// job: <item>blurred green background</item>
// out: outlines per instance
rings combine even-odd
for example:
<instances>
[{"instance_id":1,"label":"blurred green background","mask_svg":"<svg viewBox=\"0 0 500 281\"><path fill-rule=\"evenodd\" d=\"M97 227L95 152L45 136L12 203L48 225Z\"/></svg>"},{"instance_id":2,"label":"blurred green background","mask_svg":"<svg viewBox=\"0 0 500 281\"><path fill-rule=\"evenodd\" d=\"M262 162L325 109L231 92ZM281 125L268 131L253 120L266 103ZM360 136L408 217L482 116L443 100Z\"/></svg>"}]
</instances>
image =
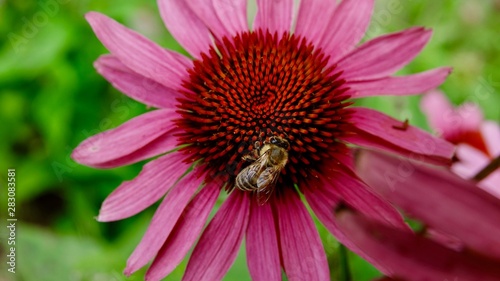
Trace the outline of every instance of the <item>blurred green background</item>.
<instances>
[{"instance_id":1,"label":"blurred green background","mask_svg":"<svg viewBox=\"0 0 500 281\"><path fill-rule=\"evenodd\" d=\"M0 184L1 188L0 222L1 248L0 280L94 280L126 280L122 273L127 258L139 241L153 214L155 206L129 219L112 223L99 223L94 219L103 200L121 181L133 178L140 170L144 163L108 170L98 170L78 165L70 159L70 153L79 142L96 133L115 127L147 110L145 106L126 97L110 86L93 68L92 63L99 55L107 52L93 34L83 16L88 11L99 11L146 35L166 48L184 52L164 28L154 0L100 0L46 0L42 1L14 0L10 1L0 0ZM444 65L454 66L454 72L441 88L455 104L467 101L477 102L484 110L486 118L499 121L500 117L500 1L451 0L443 1L424 0L420 1L380 0L377 4L371 28L367 34L367 38L421 24L434 30L433 38L423 52L400 73L413 73ZM7 209L5 188L8 168L17 169L17 262L16 274L7 273L5 259L6 236L5 215ZM401 119L409 118L411 123L427 128L425 119L419 110L419 96L411 97L390 97L365 99L357 103L381 110ZM339 245L327 231L318 225L329 258L333 280L340 279ZM349 263L354 280L368 280L379 275L376 270L356 256L349 254ZM243 249L225 280L249 280ZM180 280L186 262L165 280ZM146 270L141 270L127 280L142 280ZM49 2L56 3L57 9L46 9Z\"/></svg>"}]
</instances>

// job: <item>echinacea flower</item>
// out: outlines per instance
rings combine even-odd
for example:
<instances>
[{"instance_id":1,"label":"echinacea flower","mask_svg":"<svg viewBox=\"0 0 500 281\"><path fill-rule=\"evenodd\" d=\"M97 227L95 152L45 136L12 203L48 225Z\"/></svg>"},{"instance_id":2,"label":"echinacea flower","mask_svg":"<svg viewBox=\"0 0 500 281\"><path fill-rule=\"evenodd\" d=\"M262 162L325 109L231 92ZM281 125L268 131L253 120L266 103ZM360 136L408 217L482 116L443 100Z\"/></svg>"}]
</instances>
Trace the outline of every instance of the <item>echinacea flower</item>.
<instances>
[{"instance_id":1,"label":"echinacea flower","mask_svg":"<svg viewBox=\"0 0 500 281\"><path fill-rule=\"evenodd\" d=\"M476 105L472 103L466 103L458 107L454 108L446 98L442 92L434 90L424 95L421 104L422 109L427 116L431 127L442 137L448 141L457 145L456 153L457 159L451 167L452 171L466 179L471 179L492 162L500 156L500 127L496 122L483 120L483 115L481 109ZM492 172L478 183L478 186L500 198L500 170Z\"/></svg>"},{"instance_id":2,"label":"echinacea flower","mask_svg":"<svg viewBox=\"0 0 500 281\"><path fill-rule=\"evenodd\" d=\"M97 168L110 168L129 164L160 155L145 165L137 177L122 184L103 202L98 221L115 221L134 215L164 197L143 238L128 260L125 272L128 276L153 260L145 279L158 280L169 274L181 261L198 239L187 266L183 280L220 280L234 261L241 243L245 237L249 271L254 280L281 280L281 267L290 280L329 280L329 270L324 250L313 221L299 195L303 194L319 220L347 247L373 263L378 263L358 248L338 228L332 210L341 202L378 221L384 221L398 228L407 228L398 212L372 192L353 172L350 143L394 152L408 156L417 156L431 163L449 164L453 153L452 144L369 108L351 107L350 99L381 94L396 95L414 94L428 90L440 84L451 71L447 67L407 76L396 77L390 76L414 58L429 40L431 32L423 28L414 28L382 36L358 45L368 26L373 8L373 0L346 0L337 5L333 0L302 1L294 18L293 0L257 0L257 13L251 29L247 23L247 1L162 0L157 3L166 27L192 58L164 49L106 16L93 12L86 16L96 35L111 53L99 58L95 64L98 71L117 88L136 100L157 108L133 119L118 127L87 139L74 150L73 158L80 163ZM287 162L278 173L277 182L268 201L258 201L255 192L234 188L235 178L250 163L244 158L276 136L289 142ZM230 194L205 229L206 221L222 188Z\"/></svg>"},{"instance_id":3,"label":"echinacea flower","mask_svg":"<svg viewBox=\"0 0 500 281\"><path fill-rule=\"evenodd\" d=\"M374 221L349 209L338 210L336 214L340 229L349 236L352 242L385 267L385 274L398 280L454 280L500 280L500 225L498 221L500 214L500 200L477 187L473 181L463 179L447 170L442 168L377 152L362 150L357 153L356 169L361 178L367 182L382 198L389 201L408 215L424 224L424 229L416 232L398 229L383 223ZM454 238L461 247L452 247L427 231L431 229Z\"/></svg>"}]
</instances>

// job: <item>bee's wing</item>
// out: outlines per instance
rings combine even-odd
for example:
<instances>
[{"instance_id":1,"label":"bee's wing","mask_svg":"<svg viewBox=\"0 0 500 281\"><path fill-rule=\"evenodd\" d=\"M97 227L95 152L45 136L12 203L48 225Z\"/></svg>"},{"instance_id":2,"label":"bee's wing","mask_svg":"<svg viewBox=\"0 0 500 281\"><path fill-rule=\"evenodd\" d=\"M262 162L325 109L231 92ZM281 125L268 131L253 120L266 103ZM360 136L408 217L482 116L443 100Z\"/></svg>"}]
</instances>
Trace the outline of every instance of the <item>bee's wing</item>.
<instances>
[{"instance_id":1,"label":"bee's wing","mask_svg":"<svg viewBox=\"0 0 500 281\"><path fill-rule=\"evenodd\" d=\"M275 188L278 179L281 172L282 166L275 166L273 167L269 167L261 173L257 181L257 200L260 205L262 205L268 201L272 194Z\"/></svg>"},{"instance_id":2,"label":"bee's wing","mask_svg":"<svg viewBox=\"0 0 500 281\"><path fill-rule=\"evenodd\" d=\"M256 182L262 172L266 169L268 157L266 152L254 162L245 168L237 175L236 182L236 187L240 189L240 190L249 191L255 190L257 187Z\"/></svg>"}]
</instances>

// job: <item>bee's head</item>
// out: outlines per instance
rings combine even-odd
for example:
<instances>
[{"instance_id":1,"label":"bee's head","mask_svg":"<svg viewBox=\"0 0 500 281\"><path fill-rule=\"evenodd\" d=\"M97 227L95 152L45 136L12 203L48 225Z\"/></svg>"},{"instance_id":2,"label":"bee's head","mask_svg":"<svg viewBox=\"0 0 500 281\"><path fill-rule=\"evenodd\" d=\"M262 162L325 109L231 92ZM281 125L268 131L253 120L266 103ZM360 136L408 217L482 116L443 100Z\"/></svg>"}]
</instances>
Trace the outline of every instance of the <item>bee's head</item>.
<instances>
[{"instance_id":1,"label":"bee's head","mask_svg":"<svg viewBox=\"0 0 500 281\"><path fill-rule=\"evenodd\" d=\"M285 139L278 136L272 136L271 138L270 136L269 142L274 145L276 145L283 148L288 150L289 146L290 146L288 141Z\"/></svg>"}]
</instances>

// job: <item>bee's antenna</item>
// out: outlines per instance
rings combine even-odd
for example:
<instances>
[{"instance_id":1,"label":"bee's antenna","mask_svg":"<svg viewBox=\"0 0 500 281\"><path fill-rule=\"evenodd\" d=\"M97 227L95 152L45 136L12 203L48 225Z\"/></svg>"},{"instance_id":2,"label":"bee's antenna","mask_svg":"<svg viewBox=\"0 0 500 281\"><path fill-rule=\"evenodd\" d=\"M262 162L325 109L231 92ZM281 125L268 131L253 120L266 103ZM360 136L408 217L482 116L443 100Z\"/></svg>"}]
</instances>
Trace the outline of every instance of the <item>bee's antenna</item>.
<instances>
[{"instance_id":1,"label":"bee's antenna","mask_svg":"<svg viewBox=\"0 0 500 281\"><path fill-rule=\"evenodd\" d=\"M288 140L289 138L289 137L287 133L285 132L287 131L282 130L284 131L282 131L284 135L285 135Z\"/></svg>"}]
</instances>

